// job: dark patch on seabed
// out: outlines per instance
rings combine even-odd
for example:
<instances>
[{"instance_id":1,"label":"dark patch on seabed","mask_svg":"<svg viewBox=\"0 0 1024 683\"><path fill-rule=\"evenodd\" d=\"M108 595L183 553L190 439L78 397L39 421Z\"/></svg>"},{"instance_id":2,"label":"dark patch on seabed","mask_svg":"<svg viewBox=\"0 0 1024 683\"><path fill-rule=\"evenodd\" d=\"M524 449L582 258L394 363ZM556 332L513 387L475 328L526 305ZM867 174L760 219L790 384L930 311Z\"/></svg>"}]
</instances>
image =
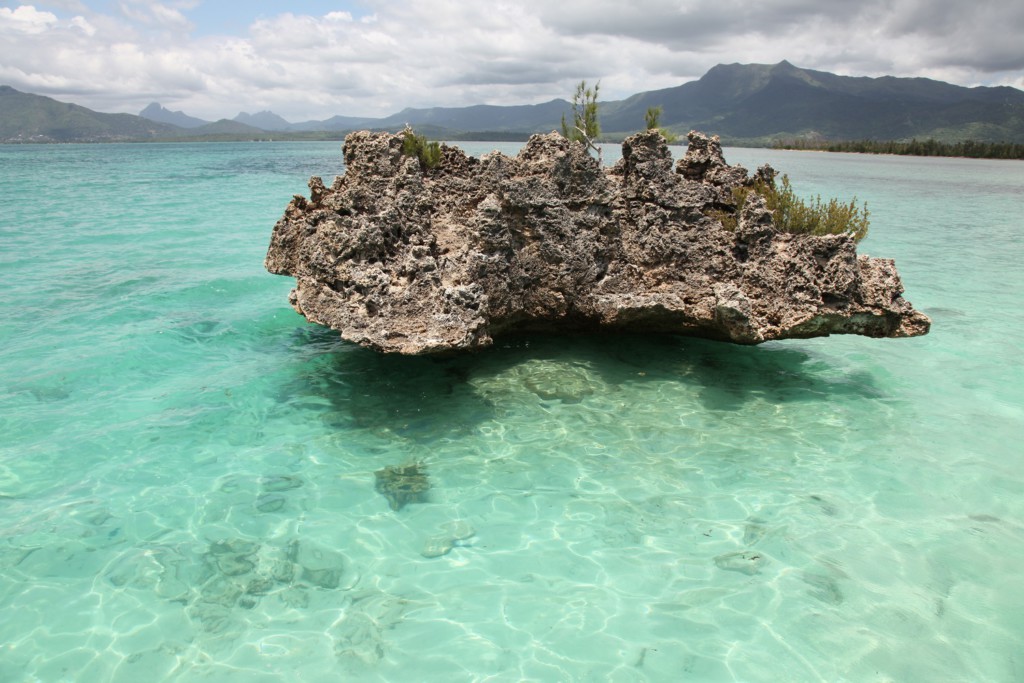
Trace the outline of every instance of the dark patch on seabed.
<instances>
[{"instance_id":1,"label":"dark patch on seabed","mask_svg":"<svg viewBox=\"0 0 1024 683\"><path fill-rule=\"evenodd\" d=\"M391 510L399 511L409 504L428 502L428 493L430 486L425 467L420 463L414 463L400 466L388 466L375 472L375 490L387 499Z\"/></svg>"}]
</instances>

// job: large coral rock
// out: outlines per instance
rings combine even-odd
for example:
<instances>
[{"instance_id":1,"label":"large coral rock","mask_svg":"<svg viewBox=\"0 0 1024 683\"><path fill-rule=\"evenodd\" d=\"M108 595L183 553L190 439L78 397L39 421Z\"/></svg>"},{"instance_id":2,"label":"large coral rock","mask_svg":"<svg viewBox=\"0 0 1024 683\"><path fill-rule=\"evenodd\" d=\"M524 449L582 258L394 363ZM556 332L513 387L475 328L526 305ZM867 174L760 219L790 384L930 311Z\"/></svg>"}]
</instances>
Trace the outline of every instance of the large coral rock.
<instances>
[{"instance_id":1,"label":"large coral rock","mask_svg":"<svg viewBox=\"0 0 1024 683\"><path fill-rule=\"evenodd\" d=\"M268 271L297 278L290 303L309 320L338 330L343 338L383 352L421 354L487 347L495 336L511 330L618 330L669 332L751 344L772 340L849 333L881 338L925 335L931 322L902 298L903 288L893 261L857 255L853 237L796 235L778 232L762 200L752 193L732 231L713 216L733 210L732 188L753 182L744 168L725 164L718 139L691 132L689 150L676 166L661 134L652 131L634 135L623 142L623 157L613 168L603 168L584 148L556 134L534 135L515 158L496 153L477 159L443 145L441 164L429 170L402 152L403 134L356 132L345 138L346 171L328 189L318 177L310 181L311 198L296 196L274 228L266 261Z\"/></svg>"}]
</instances>

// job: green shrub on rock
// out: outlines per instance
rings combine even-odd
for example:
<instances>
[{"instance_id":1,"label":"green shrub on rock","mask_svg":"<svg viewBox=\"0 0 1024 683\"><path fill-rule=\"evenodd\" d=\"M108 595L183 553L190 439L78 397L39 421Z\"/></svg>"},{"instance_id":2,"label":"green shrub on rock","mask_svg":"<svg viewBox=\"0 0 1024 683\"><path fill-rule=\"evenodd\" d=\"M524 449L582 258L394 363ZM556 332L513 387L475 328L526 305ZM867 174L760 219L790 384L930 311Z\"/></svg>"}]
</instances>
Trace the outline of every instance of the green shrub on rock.
<instances>
[{"instance_id":1,"label":"green shrub on rock","mask_svg":"<svg viewBox=\"0 0 1024 683\"><path fill-rule=\"evenodd\" d=\"M428 169L436 167L441 162L441 153L440 144L435 141L428 142L425 136L416 134L411 128L408 127L403 131L404 137L402 149L402 153L408 156L417 158L424 169Z\"/></svg>"},{"instance_id":2,"label":"green shrub on rock","mask_svg":"<svg viewBox=\"0 0 1024 683\"><path fill-rule=\"evenodd\" d=\"M819 194L809 205L794 194L787 175L782 175L781 180L781 190L773 185L765 196L768 208L773 211L776 224L785 232L818 235L851 233L857 242L867 236L869 225L869 214L866 203L860 207L855 196L848 204L833 198L824 203Z\"/></svg>"},{"instance_id":3,"label":"green shrub on rock","mask_svg":"<svg viewBox=\"0 0 1024 683\"><path fill-rule=\"evenodd\" d=\"M793 190L787 175L782 175L780 185L757 177L751 186L742 186L733 189L735 212L716 211L711 214L729 229L736 229L738 217L750 193L755 192L764 198L768 209L772 212L774 225L781 232L818 235L850 233L858 243L867 236L869 227L869 212L866 203L859 205L855 196L848 204L833 198L824 202L819 194L809 203L797 196Z\"/></svg>"}]
</instances>

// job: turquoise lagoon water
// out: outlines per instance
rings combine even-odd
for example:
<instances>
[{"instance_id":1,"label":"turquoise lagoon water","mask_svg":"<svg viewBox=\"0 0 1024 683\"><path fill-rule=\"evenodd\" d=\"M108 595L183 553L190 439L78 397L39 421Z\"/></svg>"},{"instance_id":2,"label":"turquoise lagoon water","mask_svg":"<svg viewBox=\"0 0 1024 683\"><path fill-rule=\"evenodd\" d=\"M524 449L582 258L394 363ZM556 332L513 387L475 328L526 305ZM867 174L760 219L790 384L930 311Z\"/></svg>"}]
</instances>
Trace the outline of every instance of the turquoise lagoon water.
<instances>
[{"instance_id":1,"label":"turquoise lagoon water","mask_svg":"<svg viewBox=\"0 0 1024 683\"><path fill-rule=\"evenodd\" d=\"M262 271L271 226L313 173L330 179L342 169L338 143L0 146L0 602L0 681L925 681L1024 680L1024 348L1024 245L1024 164L727 149L729 161L755 167L766 160L789 174L798 190L868 200L874 224L860 251L896 259L910 300L934 319L931 335L906 341L842 337L741 347L676 337L510 338L475 356L444 360L379 357L305 322L286 305L291 281ZM423 499L394 510L377 486L377 471L415 465L431 487ZM495 145L464 145L479 154Z\"/></svg>"}]
</instances>

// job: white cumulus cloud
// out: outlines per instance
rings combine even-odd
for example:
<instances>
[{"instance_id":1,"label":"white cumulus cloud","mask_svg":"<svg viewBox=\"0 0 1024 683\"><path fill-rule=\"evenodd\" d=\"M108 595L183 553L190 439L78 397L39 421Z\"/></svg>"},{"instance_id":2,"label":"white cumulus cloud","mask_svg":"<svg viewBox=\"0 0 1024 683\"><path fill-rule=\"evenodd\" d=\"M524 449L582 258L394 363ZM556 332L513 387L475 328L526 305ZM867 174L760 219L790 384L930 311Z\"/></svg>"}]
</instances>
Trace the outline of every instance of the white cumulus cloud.
<instances>
[{"instance_id":1,"label":"white cumulus cloud","mask_svg":"<svg viewBox=\"0 0 1024 683\"><path fill-rule=\"evenodd\" d=\"M34 6L24 5L14 9L6 8L0 8L0 31L9 32L19 32L33 34L41 33L57 23L58 19L55 15L49 12L37 10Z\"/></svg>"},{"instance_id":2,"label":"white cumulus cloud","mask_svg":"<svg viewBox=\"0 0 1024 683\"><path fill-rule=\"evenodd\" d=\"M81 16L76 16L71 19L71 25L79 29L88 36L93 36L96 32L96 28L89 23L88 20Z\"/></svg>"}]
</instances>

